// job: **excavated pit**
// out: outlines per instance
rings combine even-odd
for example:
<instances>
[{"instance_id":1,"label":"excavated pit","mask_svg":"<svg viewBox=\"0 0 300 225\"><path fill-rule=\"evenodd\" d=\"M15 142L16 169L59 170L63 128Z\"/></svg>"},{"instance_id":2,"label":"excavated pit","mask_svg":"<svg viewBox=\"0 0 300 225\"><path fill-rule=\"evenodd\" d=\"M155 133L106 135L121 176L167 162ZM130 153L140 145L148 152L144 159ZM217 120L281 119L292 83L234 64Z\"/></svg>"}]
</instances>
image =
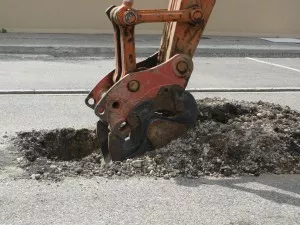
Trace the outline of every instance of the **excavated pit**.
<instances>
[{"instance_id":1,"label":"excavated pit","mask_svg":"<svg viewBox=\"0 0 300 225\"><path fill-rule=\"evenodd\" d=\"M253 103L232 101L221 99L210 99L197 100L199 110L198 123L194 129L189 130L187 134L162 148L148 153L142 156L122 162L116 162L109 164L102 164L102 156L98 147L94 130L83 129L77 130L69 128L44 131L20 132L14 140L22 155L18 160L21 167L25 168L33 179L41 179L60 180L67 176L85 176L89 177L98 176L112 177L117 176L123 177L138 176L163 177L165 179L178 176L192 178L203 176L230 176L253 175L257 176L263 173L273 173L277 174L290 173L300 173L300 113L289 108L273 104L261 102Z\"/></svg>"},{"instance_id":2,"label":"excavated pit","mask_svg":"<svg viewBox=\"0 0 300 225\"><path fill-rule=\"evenodd\" d=\"M93 153L98 146L97 145L96 135L95 132L87 129L76 130L72 128L65 128L63 129L47 130L27 132L21 132L17 134L17 142L22 148L26 157L30 162L34 162L37 158L41 157L45 157L49 159L56 159L63 160L67 161L76 159L80 159Z\"/></svg>"}]
</instances>

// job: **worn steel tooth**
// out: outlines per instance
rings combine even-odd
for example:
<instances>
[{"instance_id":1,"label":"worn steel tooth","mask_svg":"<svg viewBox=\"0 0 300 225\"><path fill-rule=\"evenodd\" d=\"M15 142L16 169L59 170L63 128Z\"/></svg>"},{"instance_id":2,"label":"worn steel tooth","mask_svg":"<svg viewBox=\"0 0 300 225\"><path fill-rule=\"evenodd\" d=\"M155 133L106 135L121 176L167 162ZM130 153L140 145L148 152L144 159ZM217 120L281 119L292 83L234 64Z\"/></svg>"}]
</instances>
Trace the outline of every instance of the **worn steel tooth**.
<instances>
[{"instance_id":1,"label":"worn steel tooth","mask_svg":"<svg viewBox=\"0 0 300 225\"><path fill-rule=\"evenodd\" d=\"M108 147L111 159L111 160L116 161L121 161L125 159L123 156L123 149L124 139L111 132L110 132L108 136ZM109 160L108 155L105 159L106 163Z\"/></svg>"},{"instance_id":2,"label":"worn steel tooth","mask_svg":"<svg viewBox=\"0 0 300 225\"><path fill-rule=\"evenodd\" d=\"M103 123L100 119L97 123L97 127L96 132L98 140L98 141L100 145L101 150L105 160L106 158L109 162L110 155L108 147L108 134L109 132L107 124Z\"/></svg>"}]
</instances>

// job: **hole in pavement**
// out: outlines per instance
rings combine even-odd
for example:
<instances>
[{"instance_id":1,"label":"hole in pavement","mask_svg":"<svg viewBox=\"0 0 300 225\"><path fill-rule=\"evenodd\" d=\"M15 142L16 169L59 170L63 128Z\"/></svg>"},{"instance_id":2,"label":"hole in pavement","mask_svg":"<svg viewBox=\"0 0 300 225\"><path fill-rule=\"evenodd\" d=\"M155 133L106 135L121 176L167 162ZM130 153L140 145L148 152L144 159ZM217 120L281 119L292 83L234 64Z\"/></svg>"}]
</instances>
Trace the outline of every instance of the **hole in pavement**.
<instances>
[{"instance_id":1,"label":"hole in pavement","mask_svg":"<svg viewBox=\"0 0 300 225\"><path fill-rule=\"evenodd\" d=\"M187 134L172 142L168 145L155 151L148 152L131 160L113 163L102 168L99 161L102 157L98 145L96 135L93 130L83 129L78 130L69 128L44 131L18 132L15 142L23 155L29 162L23 162L29 173L40 173L46 178L45 171L50 171L51 176L55 178L78 174L89 176L123 176L136 176L140 175L166 178L180 176L193 178L205 175L212 176L221 176L242 175L246 174L259 175L263 173L273 173L277 174L288 173L300 173L300 113L287 107L263 102L252 103L248 102L238 102L221 99L205 99L197 101L198 107L198 121L194 129L189 130Z\"/></svg>"},{"instance_id":2,"label":"hole in pavement","mask_svg":"<svg viewBox=\"0 0 300 225\"><path fill-rule=\"evenodd\" d=\"M91 130L86 129L82 129L76 130L72 128L64 128L66 129L44 130L40 131L24 132L19 132L17 135L17 142L20 147L25 150L25 156L29 161L33 161L40 156L46 157L50 159L69 160L80 159L94 152L98 147L96 136L95 132Z\"/></svg>"}]
</instances>

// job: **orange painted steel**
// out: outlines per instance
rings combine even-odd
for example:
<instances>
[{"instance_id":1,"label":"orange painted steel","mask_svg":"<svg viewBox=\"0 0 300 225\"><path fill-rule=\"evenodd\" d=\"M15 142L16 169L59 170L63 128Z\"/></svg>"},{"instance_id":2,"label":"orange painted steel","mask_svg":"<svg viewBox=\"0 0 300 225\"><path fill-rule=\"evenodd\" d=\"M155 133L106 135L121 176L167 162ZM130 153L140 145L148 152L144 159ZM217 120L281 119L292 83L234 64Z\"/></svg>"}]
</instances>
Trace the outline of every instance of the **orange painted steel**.
<instances>
[{"instance_id":1,"label":"orange painted steel","mask_svg":"<svg viewBox=\"0 0 300 225\"><path fill-rule=\"evenodd\" d=\"M155 100L162 88L169 86L176 86L180 88L185 89L193 70L192 58L199 42L214 6L216 0L170 0L168 9L152 10L136 10L132 8L133 4L133 0L124 0L121 6L112 6L106 12L113 25L114 33L116 65L116 69L112 71L101 80L88 95L86 99L86 104L93 109L103 124L107 124L112 138L116 136L124 138L129 136L134 128L136 122L132 122L129 115L140 103ZM141 62L136 63L135 39L134 31L135 25L148 22L165 22L165 25L159 51L154 55ZM173 104L171 99L164 104Z\"/></svg>"},{"instance_id":2,"label":"orange painted steel","mask_svg":"<svg viewBox=\"0 0 300 225\"><path fill-rule=\"evenodd\" d=\"M199 18L198 24L194 25L183 22L166 23L165 26L160 48L159 61L163 62L171 58L176 54L186 54L192 57L194 54L196 49L204 30L215 4L216 0L183 0L179 1L175 0L171 0L169 4L168 10L170 11L186 9L195 7L195 5L199 7L201 11L201 16L198 17L196 12L196 15L194 16Z\"/></svg>"},{"instance_id":3,"label":"orange painted steel","mask_svg":"<svg viewBox=\"0 0 300 225\"><path fill-rule=\"evenodd\" d=\"M129 74L119 82L115 84L113 88L106 92L95 109L96 114L101 120L106 121L110 124L112 130L117 130L121 123L126 122L129 113L142 101L150 100L156 97L160 89L165 86L173 85L177 85L183 88L185 88L193 69L192 61L190 57L183 55L176 55L170 60L155 67L139 72ZM132 81L137 81L140 85L139 89L135 92L128 90L128 85ZM188 69L183 72L178 72L177 66L180 62L184 62L188 65Z\"/></svg>"},{"instance_id":4,"label":"orange painted steel","mask_svg":"<svg viewBox=\"0 0 300 225\"><path fill-rule=\"evenodd\" d=\"M117 14L118 22L121 25L136 25L142 23L166 22L174 22L178 21L183 22L197 22L197 18L193 15L201 14L200 8L196 7L198 8L185 9L187 10L170 11L166 9L164 10L128 10L123 14Z\"/></svg>"},{"instance_id":5,"label":"orange painted steel","mask_svg":"<svg viewBox=\"0 0 300 225\"><path fill-rule=\"evenodd\" d=\"M169 59L176 54L183 53L192 57L195 51L215 3L215 0L171 0L169 4L169 8L165 10L136 10L132 8L133 4L133 1L123 1L122 5L111 10L108 14L118 36L115 40L117 50L118 47L118 54L115 59L119 59L116 66L116 73L114 76L114 83L129 73L136 71L136 56L135 47L134 26L140 23L167 22L166 23L162 40L159 60L161 63ZM123 70L120 72L120 67Z\"/></svg>"},{"instance_id":6,"label":"orange painted steel","mask_svg":"<svg viewBox=\"0 0 300 225\"><path fill-rule=\"evenodd\" d=\"M134 30L135 24L129 26L123 19L126 13L133 11L138 15L136 23L146 22L179 21L177 22L166 22L160 48L155 64L157 65L167 61L177 54L183 54L192 57L196 49L207 22L214 6L216 0L170 0L168 10L136 10L132 9L133 1L128 0L124 0L122 5L118 7L113 6L106 11L113 25L115 32L116 67L116 69L110 73L96 85L87 98L86 102L89 107L94 108L98 104L103 94L117 82L129 74L142 69L137 67L136 60ZM90 99L93 99L94 104L88 104ZM197 14L193 20L191 13ZM143 64L143 68L148 66ZM124 93L119 93L121 97ZM198 21L194 22L196 17ZM140 101L144 101L141 97Z\"/></svg>"}]
</instances>

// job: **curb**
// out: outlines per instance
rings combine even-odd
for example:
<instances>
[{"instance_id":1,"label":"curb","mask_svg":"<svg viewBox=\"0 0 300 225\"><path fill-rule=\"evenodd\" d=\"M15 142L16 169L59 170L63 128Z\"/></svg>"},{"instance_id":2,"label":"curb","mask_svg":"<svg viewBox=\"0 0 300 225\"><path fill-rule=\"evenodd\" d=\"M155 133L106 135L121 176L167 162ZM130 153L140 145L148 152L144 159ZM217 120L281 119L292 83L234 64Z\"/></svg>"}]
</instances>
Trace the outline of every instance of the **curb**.
<instances>
[{"instance_id":1,"label":"curb","mask_svg":"<svg viewBox=\"0 0 300 225\"><path fill-rule=\"evenodd\" d=\"M114 48L105 46L93 47L79 47L57 46L0 46L0 54L26 54L31 55L48 55L56 57L87 57L89 56L114 57ZM231 48L203 46L197 49L194 56L211 57L255 57L268 58L266 57L275 58L300 58L300 49L279 49L257 48L241 48L233 47ZM158 50L158 47L154 46L149 47L137 47L136 52L138 56L150 56Z\"/></svg>"},{"instance_id":2,"label":"curb","mask_svg":"<svg viewBox=\"0 0 300 225\"><path fill-rule=\"evenodd\" d=\"M188 88L185 90L191 93L272 93L277 92L275 93L284 92L300 92L300 88L296 87L289 87L285 88ZM31 89L33 90L0 90L0 95L41 95L45 94L56 95L74 95L89 94L90 91L85 89L68 89L64 90L62 89L37 90Z\"/></svg>"}]
</instances>

